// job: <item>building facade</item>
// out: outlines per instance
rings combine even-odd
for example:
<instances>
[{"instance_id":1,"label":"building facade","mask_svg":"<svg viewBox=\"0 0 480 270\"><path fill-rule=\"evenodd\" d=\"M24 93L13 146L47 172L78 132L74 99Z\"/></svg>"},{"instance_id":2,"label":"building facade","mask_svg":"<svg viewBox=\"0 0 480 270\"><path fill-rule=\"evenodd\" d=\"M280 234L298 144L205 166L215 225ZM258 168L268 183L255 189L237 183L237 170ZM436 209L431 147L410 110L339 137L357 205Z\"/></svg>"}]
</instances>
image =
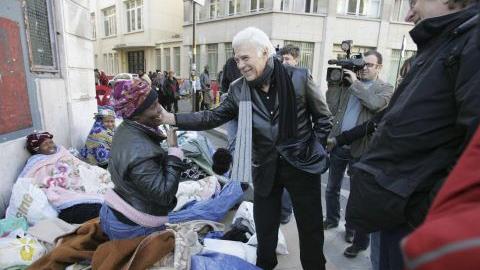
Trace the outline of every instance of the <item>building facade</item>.
<instances>
[{"instance_id":1,"label":"building facade","mask_svg":"<svg viewBox=\"0 0 480 270\"><path fill-rule=\"evenodd\" d=\"M180 55L184 53L182 43L182 25L183 3L177 0L98 0L91 1L90 12L90 17L95 44L95 66L110 76L121 72L138 73L139 71L172 70L180 75Z\"/></svg>"},{"instance_id":2,"label":"building facade","mask_svg":"<svg viewBox=\"0 0 480 270\"><path fill-rule=\"evenodd\" d=\"M218 73L222 68L227 58L232 55L231 40L237 32L247 27L252 26L262 29L271 39L274 45L281 47L289 43L297 45L301 49L300 65L311 70L315 80L321 85L322 90L326 91L326 81L327 61L343 55L340 45L343 40L353 40L353 48L352 53L363 52L370 49L376 49L384 55L384 66L381 76L384 80L394 83L399 63L400 53L404 34L407 39L407 57L415 51L416 47L409 37L408 32L414 25L402 22L409 8L408 0L205 0L205 4L202 8L197 4L196 11L196 41L197 69L201 70L207 64L210 68L211 73ZM191 0L184 0L183 44L186 55L182 55L182 76L187 76L190 68L192 51L192 23L193 13Z\"/></svg>"},{"instance_id":3,"label":"building facade","mask_svg":"<svg viewBox=\"0 0 480 270\"><path fill-rule=\"evenodd\" d=\"M0 79L0 159L0 218L2 217L9 201L12 186L30 154L25 150L26 136L35 131L48 131L53 134L55 143L68 147L78 147L82 146L93 122L93 114L97 109L95 94L93 68L94 64L92 35L89 20L89 0L26 0L24 1L3 1L0 10Z\"/></svg>"}]
</instances>

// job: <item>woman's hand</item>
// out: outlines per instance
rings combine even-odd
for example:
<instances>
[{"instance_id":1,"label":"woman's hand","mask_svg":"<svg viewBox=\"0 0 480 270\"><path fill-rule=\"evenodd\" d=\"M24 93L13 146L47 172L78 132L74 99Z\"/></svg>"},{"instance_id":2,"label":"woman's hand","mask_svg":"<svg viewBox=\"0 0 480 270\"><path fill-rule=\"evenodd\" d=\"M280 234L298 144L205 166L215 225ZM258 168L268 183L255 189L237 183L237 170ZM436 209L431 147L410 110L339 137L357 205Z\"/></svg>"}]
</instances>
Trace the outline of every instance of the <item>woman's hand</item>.
<instances>
[{"instance_id":1,"label":"woman's hand","mask_svg":"<svg viewBox=\"0 0 480 270\"><path fill-rule=\"evenodd\" d=\"M176 130L177 132L177 128L173 127L168 127L167 125L163 125L164 130L165 129L167 137L167 143L169 147L178 147L177 137Z\"/></svg>"}]
</instances>

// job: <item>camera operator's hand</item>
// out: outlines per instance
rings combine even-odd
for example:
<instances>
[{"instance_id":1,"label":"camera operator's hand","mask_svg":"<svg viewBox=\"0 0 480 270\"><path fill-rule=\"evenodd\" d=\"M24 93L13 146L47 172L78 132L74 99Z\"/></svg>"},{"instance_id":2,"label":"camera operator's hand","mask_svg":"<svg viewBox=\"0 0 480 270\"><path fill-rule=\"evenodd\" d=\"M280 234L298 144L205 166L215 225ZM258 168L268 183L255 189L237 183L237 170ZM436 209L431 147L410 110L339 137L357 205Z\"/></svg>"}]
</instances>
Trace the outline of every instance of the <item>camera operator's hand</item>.
<instances>
[{"instance_id":1,"label":"camera operator's hand","mask_svg":"<svg viewBox=\"0 0 480 270\"><path fill-rule=\"evenodd\" d=\"M352 83L358 80L356 73L354 73L354 72L350 70L344 69L343 71L345 74L346 75L345 78L346 79L351 83Z\"/></svg>"}]
</instances>

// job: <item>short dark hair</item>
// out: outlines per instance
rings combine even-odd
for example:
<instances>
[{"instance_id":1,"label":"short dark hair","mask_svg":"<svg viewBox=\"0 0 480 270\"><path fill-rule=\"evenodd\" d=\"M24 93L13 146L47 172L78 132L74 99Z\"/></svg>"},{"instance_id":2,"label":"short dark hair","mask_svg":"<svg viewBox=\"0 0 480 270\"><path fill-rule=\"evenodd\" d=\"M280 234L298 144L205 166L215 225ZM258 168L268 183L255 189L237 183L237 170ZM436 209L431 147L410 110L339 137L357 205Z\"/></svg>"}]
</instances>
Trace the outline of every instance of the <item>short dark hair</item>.
<instances>
[{"instance_id":1,"label":"short dark hair","mask_svg":"<svg viewBox=\"0 0 480 270\"><path fill-rule=\"evenodd\" d=\"M374 50L370 50L364 53L365 58L367 56L374 55L377 59L377 63L381 65L383 62L383 58L382 56L378 51Z\"/></svg>"},{"instance_id":2,"label":"short dark hair","mask_svg":"<svg viewBox=\"0 0 480 270\"><path fill-rule=\"evenodd\" d=\"M287 44L282 48L280 50L280 55L285 55L289 54L292 55L293 58L298 58L300 54L300 50L299 47L295 46L291 44Z\"/></svg>"}]
</instances>

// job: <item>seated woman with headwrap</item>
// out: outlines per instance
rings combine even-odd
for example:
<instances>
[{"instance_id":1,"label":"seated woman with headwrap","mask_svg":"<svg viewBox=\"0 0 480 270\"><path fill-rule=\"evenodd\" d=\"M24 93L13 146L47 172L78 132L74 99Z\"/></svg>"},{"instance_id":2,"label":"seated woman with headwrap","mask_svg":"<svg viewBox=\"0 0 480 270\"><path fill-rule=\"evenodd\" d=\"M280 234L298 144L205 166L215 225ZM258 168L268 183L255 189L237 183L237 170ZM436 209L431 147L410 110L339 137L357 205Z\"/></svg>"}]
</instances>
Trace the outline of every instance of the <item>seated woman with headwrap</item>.
<instances>
[{"instance_id":1,"label":"seated woman with headwrap","mask_svg":"<svg viewBox=\"0 0 480 270\"><path fill-rule=\"evenodd\" d=\"M156 91L151 89L150 85L142 80L135 79L126 81L119 81L114 85L113 101L116 115L123 118L122 124L116 129L112 144L108 169L111 174L114 188L106 193L104 203L100 211L100 223L103 230L111 240L116 239L127 239L147 235L155 231L165 229L164 225L168 220L167 213L175 207L177 199L175 195L177 191L181 172L185 168L182 162L183 152L178 148L175 130L168 128L166 140L169 147L167 153L159 144L166 138L158 127L164 122L161 117L163 109L158 100Z\"/></svg>"},{"instance_id":2,"label":"seated woman with headwrap","mask_svg":"<svg viewBox=\"0 0 480 270\"><path fill-rule=\"evenodd\" d=\"M56 145L53 140L53 135L47 132L41 133L34 133L27 136L27 149L32 155L28 160L26 165L19 176L22 178L31 178L32 184L39 186L45 193L49 202L59 213L59 217L64 220L71 223L81 223L87 220L98 216L100 205L103 201L103 195L107 189L111 185L110 176L107 171L96 166L92 166L86 163L74 156L66 149L60 145Z\"/></svg>"},{"instance_id":3,"label":"seated woman with headwrap","mask_svg":"<svg viewBox=\"0 0 480 270\"><path fill-rule=\"evenodd\" d=\"M92 165L96 165L102 168L106 169L108 165L108 161L110 156L110 152L115 125L115 113L111 107L99 107L99 112L95 114L95 121L86 141L85 146L81 149L80 154L83 160Z\"/></svg>"}]
</instances>

